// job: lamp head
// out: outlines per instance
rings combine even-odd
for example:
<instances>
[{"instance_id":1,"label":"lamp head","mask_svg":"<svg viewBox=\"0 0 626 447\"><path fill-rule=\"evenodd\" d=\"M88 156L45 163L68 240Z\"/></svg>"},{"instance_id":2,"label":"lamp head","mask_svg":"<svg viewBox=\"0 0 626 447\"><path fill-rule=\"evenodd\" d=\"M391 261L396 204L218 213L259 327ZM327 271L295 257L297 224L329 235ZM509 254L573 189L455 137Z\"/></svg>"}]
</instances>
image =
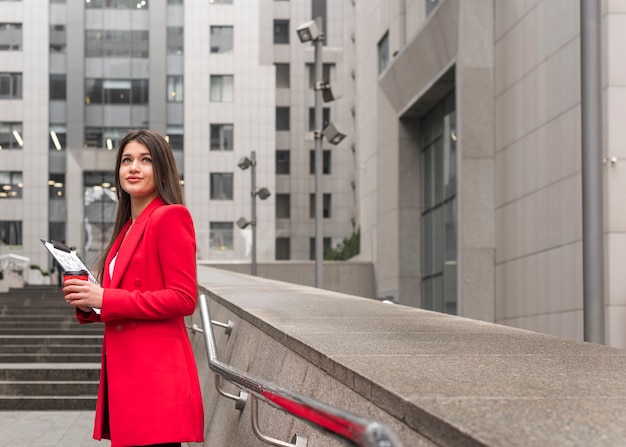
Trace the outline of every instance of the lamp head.
<instances>
[{"instance_id":1,"label":"lamp head","mask_svg":"<svg viewBox=\"0 0 626 447\"><path fill-rule=\"evenodd\" d=\"M240 229L244 229L252 223L246 219L247 218L241 217L236 221L236 224Z\"/></svg>"},{"instance_id":2,"label":"lamp head","mask_svg":"<svg viewBox=\"0 0 626 447\"><path fill-rule=\"evenodd\" d=\"M261 200L264 200L268 198L271 194L269 190L265 187L263 187L259 189L256 194L258 195Z\"/></svg>"},{"instance_id":3,"label":"lamp head","mask_svg":"<svg viewBox=\"0 0 626 447\"><path fill-rule=\"evenodd\" d=\"M247 157L244 157L239 160L238 165L242 170L246 170L247 169L252 165L252 161Z\"/></svg>"},{"instance_id":4,"label":"lamp head","mask_svg":"<svg viewBox=\"0 0 626 447\"><path fill-rule=\"evenodd\" d=\"M324 102L330 102L335 100L341 97L342 96L341 94L336 87L333 87L329 84L327 82L322 90L322 97Z\"/></svg>"},{"instance_id":5,"label":"lamp head","mask_svg":"<svg viewBox=\"0 0 626 447\"><path fill-rule=\"evenodd\" d=\"M336 145L340 143L340 142L347 136L336 129L335 125L330 121L324 129L323 128L323 133L329 143Z\"/></svg>"},{"instance_id":6,"label":"lamp head","mask_svg":"<svg viewBox=\"0 0 626 447\"><path fill-rule=\"evenodd\" d=\"M300 25L296 30L299 38L302 43L309 41L314 41L318 38L320 34L316 23L313 19Z\"/></svg>"}]
</instances>

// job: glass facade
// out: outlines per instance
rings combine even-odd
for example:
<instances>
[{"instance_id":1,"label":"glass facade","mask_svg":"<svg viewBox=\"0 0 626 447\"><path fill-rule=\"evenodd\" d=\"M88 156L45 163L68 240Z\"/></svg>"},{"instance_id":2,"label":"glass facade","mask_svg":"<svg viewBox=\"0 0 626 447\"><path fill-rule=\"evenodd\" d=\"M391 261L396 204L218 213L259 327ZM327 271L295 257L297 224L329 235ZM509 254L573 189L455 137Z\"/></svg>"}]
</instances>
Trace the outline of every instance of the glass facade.
<instances>
[{"instance_id":1,"label":"glass facade","mask_svg":"<svg viewBox=\"0 0 626 447\"><path fill-rule=\"evenodd\" d=\"M106 247L112 236L117 208L117 201L114 178L112 172L92 172L84 172L84 227L86 235L84 250L83 252L87 258L88 266L92 263L100 252Z\"/></svg>"},{"instance_id":2,"label":"glass facade","mask_svg":"<svg viewBox=\"0 0 626 447\"><path fill-rule=\"evenodd\" d=\"M421 264L422 268L421 295L422 308L452 314L457 313L457 196L456 129L455 96L451 93L420 120L420 128L422 137L421 148Z\"/></svg>"},{"instance_id":3,"label":"glass facade","mask_svg":"<svg viewBox=\"0 0 626 447\"><path fill-rule=\"evenodd\" d=\"M23 145L22 122L0 122L0 150L15 149L22 149Z\"/></svg>"}]
</instances>

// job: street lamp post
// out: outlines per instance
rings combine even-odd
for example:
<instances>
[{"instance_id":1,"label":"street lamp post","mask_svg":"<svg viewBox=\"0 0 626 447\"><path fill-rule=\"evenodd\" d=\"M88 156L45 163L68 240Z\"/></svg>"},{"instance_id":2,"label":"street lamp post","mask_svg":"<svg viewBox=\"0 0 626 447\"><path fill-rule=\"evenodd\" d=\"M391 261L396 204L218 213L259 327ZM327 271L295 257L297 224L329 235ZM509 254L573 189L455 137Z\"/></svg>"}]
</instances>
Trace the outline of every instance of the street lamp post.
<instances>
[{"instance_id":1,"label":"street lamp post","mask_svg":"<svg viewBox=\"0 0 626 447\"><path fill-rule=\"evenodd\" d=\"M322 142L323 134L318 130L322 128L323 113L322 106L322 89L318 88L322 80L322 47L324 38L324 34L320 33L319 37L315 39L314 56L315 83L314 114L315 144L314 151L315 173L315 246L315 286L319 288L324 286L323 277L323 155ZM321 19L318 19L318 25L321 30Z\"/></svg>"},{"instance_id":2,"label":"street lamp post","mask_svg":"<svg viewBox=\"0 0 626 447\"><path fill-rule=\"evenodd\" d=\"M271 194L269 190L264 187L257 190L256 187L256 151L251 151L250 159L247 157L241 158L237 165L243 170L251 168L251 220L249 221L242 217L237 221L237 226L242 229L243 229L250 225L252 233L251 262L251 274L255 276L257 275L257 232L256 228L257 224L256 199L257 195L262 200L267 199Z\"/></svg>"},{"instance_id":3,"label":"street lamp post","mask_svg":"<svg viewBox=\"0 0 626 447\"><path fill-rule=\"evenodd\" d=\"M322 18L318 18L304 23L297 28L298 36L301 42L314 41L314 71L315 77L314 128L315 146L314 150L315 180L315 287L323 287L323 155L322 142L324 135L331 144L337 144L346 136L336 130L335 126L329 122L323 129L323 116L322 101L328 102L338 98L333 92L329 83L323 81L322 48L324 40L324 35L322 31Z\"/></svg>"}]
</instances>

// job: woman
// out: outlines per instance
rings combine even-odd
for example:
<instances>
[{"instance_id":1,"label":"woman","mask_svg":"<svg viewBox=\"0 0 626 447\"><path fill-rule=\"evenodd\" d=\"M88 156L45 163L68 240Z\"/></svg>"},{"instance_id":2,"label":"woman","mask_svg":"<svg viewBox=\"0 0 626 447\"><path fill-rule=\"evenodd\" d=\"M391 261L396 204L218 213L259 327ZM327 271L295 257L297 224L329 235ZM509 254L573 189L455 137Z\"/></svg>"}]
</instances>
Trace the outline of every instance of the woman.
<instances>
[{"instance_id":1,"label":"woman","mask_svg":"<svg viewBox=\"0 0 626 447\"><path fill-rule=\"evenodd\" d=\"M112 447L153 445L180 446L182 442L203 442L204 420L201 395L195 361L184 322L184 316L194 313L197 291L195 231L189 211L184 207L182 189L171 148L162 136L149 130L132 130L121 140L116 160L116 188L119 204L112 240L97 261L96 274L102 286L76 279L67 279L63 289L66 301L77 308L76 315L80 323L101 322L105 323L100 379L94 433L94 439L110 438ZM95 313L92 308L100 308L100 314Z\"/></svg>"}]
</instances>

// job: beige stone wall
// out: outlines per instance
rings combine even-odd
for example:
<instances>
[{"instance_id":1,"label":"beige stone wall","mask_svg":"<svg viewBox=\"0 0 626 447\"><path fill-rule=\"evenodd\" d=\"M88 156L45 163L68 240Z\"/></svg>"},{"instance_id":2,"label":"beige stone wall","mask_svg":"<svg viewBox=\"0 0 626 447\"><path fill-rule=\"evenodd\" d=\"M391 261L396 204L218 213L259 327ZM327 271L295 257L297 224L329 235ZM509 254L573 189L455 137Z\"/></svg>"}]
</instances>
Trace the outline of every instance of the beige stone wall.
<instances>
[{"instance_id":1,"label":"beige stone wall","mask_svg":"<svg viewBox=\"0 0 626 447\"><path fill-rule=\"evenodd\" d=\"M496 321L509 325L582 340L582 225L580 107L580 48L578 4L567 2L537 1L523 5L514 1L496 2L495 68L496 140L496 229L497 239L496 276L497 292Z\"/></svg>"}]
</instances>

